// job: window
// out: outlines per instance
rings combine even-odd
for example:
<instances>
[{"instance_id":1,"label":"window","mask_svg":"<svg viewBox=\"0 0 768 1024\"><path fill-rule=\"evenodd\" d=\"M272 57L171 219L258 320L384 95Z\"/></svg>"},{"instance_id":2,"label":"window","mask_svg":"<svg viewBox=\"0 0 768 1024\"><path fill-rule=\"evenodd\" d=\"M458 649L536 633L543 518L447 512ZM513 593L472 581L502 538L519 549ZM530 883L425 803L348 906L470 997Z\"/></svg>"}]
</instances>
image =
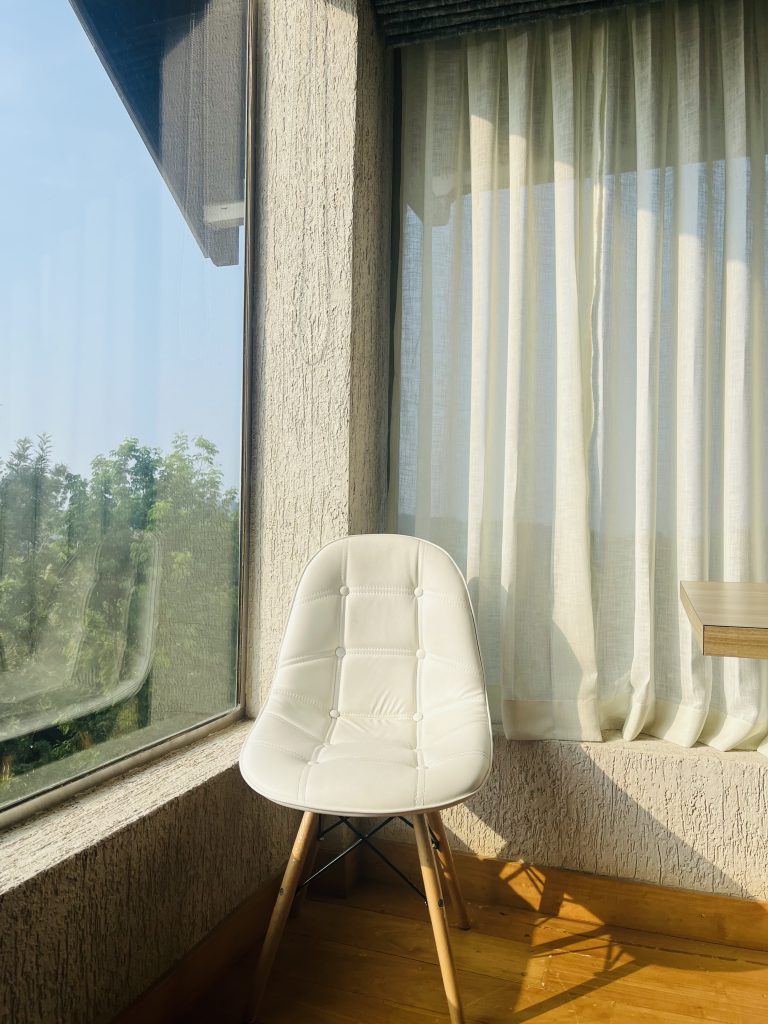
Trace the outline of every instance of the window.
<instances>
[{"instance_id":1,"label":"window","mask_svg":"<svg viewBox=\"0 0 768 1024\"><path fill-rule=\"evenodd\" d=\"M0 807L5 807L230 711L237 703L240 490L243 357L243 253L246 0L139 0L123 6L104 0L47 0L40 4L7 3L0 10L0 192L3 197L0 333Z\"/></svg>"}]
</instances>

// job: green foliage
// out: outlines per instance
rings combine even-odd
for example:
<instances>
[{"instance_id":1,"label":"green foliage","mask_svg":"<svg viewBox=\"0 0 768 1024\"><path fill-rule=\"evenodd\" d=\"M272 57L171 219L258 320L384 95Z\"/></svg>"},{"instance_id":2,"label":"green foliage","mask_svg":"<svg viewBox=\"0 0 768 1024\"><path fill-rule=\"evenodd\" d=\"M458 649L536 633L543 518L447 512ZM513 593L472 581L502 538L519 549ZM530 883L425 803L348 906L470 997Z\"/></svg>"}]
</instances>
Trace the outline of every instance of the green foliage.
<instances>
[{"instance_id":1,"label":"green foliage","mask_svg":"<svg viewBox=\"0 0 768 1024\"><path fill-rule=\"evenodd\" d=\"M8 777L148 723L147 718L187 710L204 716L231 702L234 691L235 624L237 611L239 510L236 491L224 489L215 446L205 439L178 435L167 454L129 437L107 456L94 458L88 479L52 461L51 439L43 434L36 440L20 438L5 462L0 461L0 716L23 723L30 706L42 716L51 709L45 728L0 742L0 777ZM108 706L75 718L56 718L56 710L86 706L93 695L106 695L142 663L147 630L152 629L151 675L144 684L145 692L131 697L130 707Z\"/></svg>"},{"instance_id":2,"label":"green foliage","mask_svg":"<svg viewBox=\"0 0 768 1024\"><path fill-rule=\"evenodd\" d=\"M20 659L35 652L41 629L45 622L60 573L67 559L66 545L60 535L61 514L66 504L65 468L50 463L50 439L42 434L35 445L28 437L19 440L4 466L0 464L0 620L0 671L11 669Z\"/></svg>"}]
</instances>

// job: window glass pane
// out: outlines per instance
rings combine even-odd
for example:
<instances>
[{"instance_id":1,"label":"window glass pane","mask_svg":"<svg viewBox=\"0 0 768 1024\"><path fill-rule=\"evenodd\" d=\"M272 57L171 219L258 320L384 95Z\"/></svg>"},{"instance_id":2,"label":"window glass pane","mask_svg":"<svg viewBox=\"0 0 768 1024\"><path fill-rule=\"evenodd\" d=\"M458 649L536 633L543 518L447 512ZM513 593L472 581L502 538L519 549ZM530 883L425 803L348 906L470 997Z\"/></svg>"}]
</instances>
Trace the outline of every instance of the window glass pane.
<instances>
[{"instance_id":1,"label":"window glass pane","mask_svg":"<svg viewBox=\"0 0 768 1024\"><path fill-rule=\"evenodd\" d=\"M0 808L226 711L235 706L239 545L243 280L242 253L245 0L135 0L129 5L100 0L0 4L0 192L3 208L0 269Z\"/></svg>"}]
</instances>

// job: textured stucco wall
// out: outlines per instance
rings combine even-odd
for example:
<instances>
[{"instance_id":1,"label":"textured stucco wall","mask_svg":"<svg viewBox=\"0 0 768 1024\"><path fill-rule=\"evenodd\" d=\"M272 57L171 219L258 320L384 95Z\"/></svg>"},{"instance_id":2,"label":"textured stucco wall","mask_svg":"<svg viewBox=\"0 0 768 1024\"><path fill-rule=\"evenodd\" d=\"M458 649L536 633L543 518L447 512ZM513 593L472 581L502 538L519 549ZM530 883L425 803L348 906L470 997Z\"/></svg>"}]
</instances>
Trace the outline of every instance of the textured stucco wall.
<instances>
[{"instance_id":1,"label":"textured stucco wall","mask_svg":"<svg viewBox=\"0 0 768 1024\"><path fill-rule=\"evenodd\" d=\"M109 1021L280 867L297 816L254 795L241 781L235 761L248 726L241 724L85 794L0 836L0 921L2 925L2 954L0 958L0 1020L5 1024L92 1024Z\"/></svg>"},{"instance_id":2,"label":"textured stucco wall","mask_svg":"<svg viewBox=\"0 0 768 1024\"><path fill-rule=\"evenodd\" d=\"M768 900L768 761L758 753L720 753L706 746L689 750L657 740L643 739L629 743L613 738L603 743L547 742L510 742L496 736L493 769L485 788L464 805L445 811L445 822L456 839L456 848L495 857L732 896ZM391 837L412 841L400 828Z\"/></svg>"},{"instance_id":3,"label":"textured stucco wall","mask_svg":"<svg viewBox=\"0 0 768 1024\"><path fill-rule=\"evenodd\" d=\"M266 0L260 4L259 55L260 142L257 162L259 237L252 444L254 475L252 506L255 542L251 583L249 713L256 713L272 672L284 622L301 568L321 544L351 532L376 529L382 525L386 442L390 178L389 65L367 0L295 0L291 4Z\"/></svg>"},{"instance_id":4,"label":"textured stucco wall","mask_svg":"<svg viewBox=\"0 0 768 1024\"><path fill-rule=\"evenodd\" d=\"M248 710L255 713L272 671L286 613L302 565L322 542L348 533L381 528L385 473L388 327L391 93L390 63L375 29L369 0L259 0L256 307L253 346L253 416ZM234 762L248 725L239 726L0 835L0 918L3 930L0 964L0 1023L7 1024L89 1024L110 1020L273 872L288 853L297 818L254 796L241 780Z\"/></svg>"}]
</instances>

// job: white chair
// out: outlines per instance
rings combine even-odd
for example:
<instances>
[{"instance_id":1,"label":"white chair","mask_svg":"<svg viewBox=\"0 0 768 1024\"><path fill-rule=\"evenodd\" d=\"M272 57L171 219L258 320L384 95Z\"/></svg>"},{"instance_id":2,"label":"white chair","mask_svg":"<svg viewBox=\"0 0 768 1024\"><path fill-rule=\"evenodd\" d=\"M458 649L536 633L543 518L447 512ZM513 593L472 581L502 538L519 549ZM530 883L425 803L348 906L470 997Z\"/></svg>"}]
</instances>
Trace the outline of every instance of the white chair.
<instances>
[{"instance_id":1,"label":"white chair","mask_svg":"<svg viewBox=\"0 0 768 1024\"><path fill-rule=\"evenodd\" d=\"M491 766L492 740L482 665L471 604L462 575L450 556L434 544L398 534L352 536L326 545L309 562L299 582L283 638L270 694L242 750L239 767L248 786L276 803L304 811L257 966L248 1020L255 1018L279 942L318 829L320 814L345 818L407 816L414 826L425 891L452 1023L461 1024L463 1017L430 830L435 836L446 885L461 927L470 927L439 812L470 797L484 784Z\"/></svg>"}]
</instances>

